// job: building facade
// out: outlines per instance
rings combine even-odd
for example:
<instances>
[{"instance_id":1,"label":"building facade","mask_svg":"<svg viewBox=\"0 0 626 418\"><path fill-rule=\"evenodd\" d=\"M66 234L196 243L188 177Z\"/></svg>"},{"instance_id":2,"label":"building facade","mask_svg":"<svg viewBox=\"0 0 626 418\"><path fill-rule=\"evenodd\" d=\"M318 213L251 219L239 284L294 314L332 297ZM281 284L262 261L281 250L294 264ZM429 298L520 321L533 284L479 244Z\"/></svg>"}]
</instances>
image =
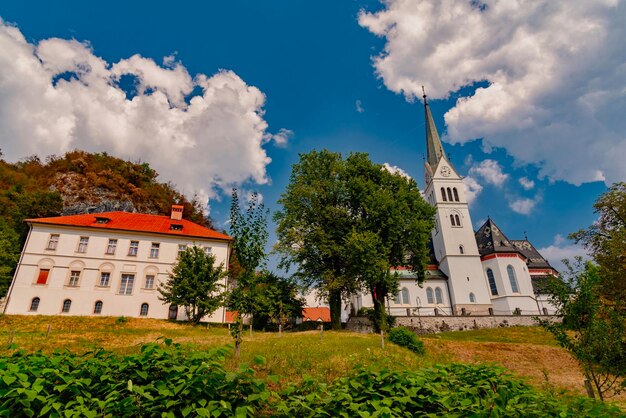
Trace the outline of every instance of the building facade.
<instances>
[{"instance_id":1,"label":"building facade","mask_svg":"<svg viewBox=\"0 0 626 418\"><path fill-rule=\"evenodd\" d=\"M168 319L184 319L184 309L164 304L159 298L158 285L166 282L179 253L189 246L199 246L216 257L216 263L228 266L231 237L182 219L182 206L173 205L171 217L122 212L112 212L33 219L27 220L30 230L17 268L6 298L5 314L13 314L126 316ZM224 323L225 311L221 308L206 320Z\"/></svg>"},{"instance_id":2,"label":"building facade","mask_svg":"<svg viewBox=\"0 0 626 418\"><path fill-rule=\"evenodd\" d=\"M435 226L431 234L431 260L426 272L426 279L422 286L417 286L415 274L405 270L396 270L400 279L400 291L386 303L389 313L395 316L448 315L548 315L554 313L554 308L549 302L544 288L548 276L559 274L528 240L509 240L490 218L478 230L474 232L463 180L445 155L427 100L424 95L427 155L424 166L425 176L424 198L436 209ZM360 294L351 299L352 310L373 306L371 295Z\"/></svg>"}]
</instances>

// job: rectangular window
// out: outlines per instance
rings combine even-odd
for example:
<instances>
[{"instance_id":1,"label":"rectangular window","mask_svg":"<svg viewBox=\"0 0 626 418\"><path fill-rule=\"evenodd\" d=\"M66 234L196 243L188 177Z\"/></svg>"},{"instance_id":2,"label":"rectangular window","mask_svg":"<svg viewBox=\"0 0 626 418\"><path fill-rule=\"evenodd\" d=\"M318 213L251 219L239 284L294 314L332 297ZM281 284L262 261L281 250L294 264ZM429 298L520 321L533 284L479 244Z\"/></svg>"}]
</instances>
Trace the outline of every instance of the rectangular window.
<instances>
[{"instance_id":1,"label":"rectangular window","mask_svg":"<svg viewBox=\"0 0 626 418\"><path fill-rule=\"evenodd\" d=\"M212 247L204 247L204 251L206 255L211 255L212 253Z\"/></svg>"},{"instance_id":2,"label":"rectangular window","mask_svg":"<svg viewBox=\"0 0 626 418\"><path fill-rule=\"evenodd\" d=\"M38 277L36 283L41 285L45 285L47 282L47 280L49 275L50 269L40 269Z\"/></svg>"},{"instance_id":3,"label":"rectangular window","mask_svg":"<svg viewBox=\"0 0 626 418\"><path fill-rule=\"evenodd\" d=\"M131 295L132 293L134 282L134 275L130 274L122 274L121 279L119 294L124 295Z\"/></svg>"},{"instance_id":4,"label":"rectangular window","mask_svg":"<svg viewBox=\"0 0 626 418\"><path fill-rule=\"evenodd\" d=\"M80 237L77 252L81 253L85 253L87 251L88 241L89 241L89 237Z\"/></svg>"},{"instance_id":5,"label":"rectangular window","mask_svg":"<svg viewBox=\"0 0 626 418\"><path fill-rule=\"evenodd\" d=\"M153 275L147 275L146 277L145 284L145 288L148 289L153 289L154 287L154 282L155 276Z\"/></svg>"},{"instance_id":6,"label":"rectangular window","mask_svg":"<svg viewBox=\"0 0 626 418\"><path fill-rule=\"evenodd\" d=\"M109 239L106 250L106 254L112 255L115 254L116 249L117 245L117 239Z\"/></svg>"},{"instance_id":7,"label":"rectangular window","mask_svg":"<svg viewBox=\"0 0 626 418\"><path fill-rule=\"evenodd\" d=\"M51 234L47 245L47 250L56 250L58 245L59 238L59 234Z\"/></svg>"},{"instance_id":8,"label":"rectangular window","mask_svg":"<svg viewBox=\"0 0 626 418\"><path fill-rule=\"evenodd\" d=\"M158 258L160 245L159 243L152 243L150 253L150 258Z\"/></svg>"},{"instance_id":9,"label":"rectangular window","mask_svg":"<svg viewBox=\"0 0 626 418\"><path fill-rule=\"evenodd\" d=\"M179 244L178 247L178 256L180 257L181 254L185 252L187 247L186 244Z\"/></svg>"},{"instance_id":10,"label":"rectangular window","mask_svg":"<svg viewBox=\"0 0 626 418\"><path fill-rule=\"evenodd\" d=\"M131 241L130 244L128 255L131 256L136 256L138 252L139 241Z\"/></svg>"},{"instance_id":11,"label":"rectangular window","mask_svg":"<svg viewBox=\"0 0 626 418\"><path fill-rule=\"evenodd\" d=\"M80 275L80 271L71 271L70 276L69 283L68 281L68 286L73 287L78 287L79 283Z\"/></svg>"},{"instance_id":12,"label":"rectangular window","mask_svg":"<svg viewBox=\"0 0 626 418\"><path fill-rule=\"evenodd\" d=\"M99 286L102 287L108 287L110 282L110 273L108 272L101 272L99 283Z\"/></svg>"}]
</instances>

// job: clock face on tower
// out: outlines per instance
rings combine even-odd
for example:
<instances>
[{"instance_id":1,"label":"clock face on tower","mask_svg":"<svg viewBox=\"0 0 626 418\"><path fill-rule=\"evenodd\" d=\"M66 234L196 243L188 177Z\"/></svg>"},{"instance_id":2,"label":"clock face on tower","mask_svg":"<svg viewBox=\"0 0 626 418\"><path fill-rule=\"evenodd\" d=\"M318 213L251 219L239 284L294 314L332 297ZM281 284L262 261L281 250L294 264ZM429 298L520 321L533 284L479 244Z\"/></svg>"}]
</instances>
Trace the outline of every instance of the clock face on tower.
<instances>
[{"instance_id":1,"label":"clock face on tower","mask_svg":"<svg viewBox=\"0 0 626 418\"><path fill-rule=\"evenodd\" d=\"M443 166L440 171L441 175L445 177L446 177L450 176L451 172L450 168L446 166Z\"/></svg>"}]
</instances>

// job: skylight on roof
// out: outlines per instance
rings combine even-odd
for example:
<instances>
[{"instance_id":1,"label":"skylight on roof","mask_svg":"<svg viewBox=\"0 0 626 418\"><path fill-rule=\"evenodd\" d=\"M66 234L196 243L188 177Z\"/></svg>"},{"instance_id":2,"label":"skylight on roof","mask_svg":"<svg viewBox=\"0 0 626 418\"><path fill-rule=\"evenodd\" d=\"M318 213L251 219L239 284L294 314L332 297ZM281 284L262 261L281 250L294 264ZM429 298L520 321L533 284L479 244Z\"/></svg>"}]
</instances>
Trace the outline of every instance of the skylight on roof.
<instances>
[{"instance_id":1,"label":"skylight on roof","mask_svg":"<svg viewBox=\"0 0 626 418\"><path fill-rule=\"evenodd\" d=\"M171 224L170 226L170 230L181 231L182 231L183 227L183 225L181 224Z\"/></svg>"},{"instance_id":2,"label":"skylight on roof","mask_svg":"<svg viewBox=\"0 0 626 418\"><path fill-rule=\"evenodd\" d=\"M95 220L96 218L95 223L100 224L105 224L111 221L111 219L107 217L101 217L97 216L96 215Z\"/></svg>"}]
</instances>

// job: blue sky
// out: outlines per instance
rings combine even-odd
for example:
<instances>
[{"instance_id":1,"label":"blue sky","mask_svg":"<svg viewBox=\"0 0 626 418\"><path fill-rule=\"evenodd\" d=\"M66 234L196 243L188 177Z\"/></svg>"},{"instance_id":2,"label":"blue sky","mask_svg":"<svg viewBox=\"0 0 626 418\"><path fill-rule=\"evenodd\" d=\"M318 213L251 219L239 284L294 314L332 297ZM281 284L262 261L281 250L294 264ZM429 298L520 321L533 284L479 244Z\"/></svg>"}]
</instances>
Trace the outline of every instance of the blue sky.
<instances>
[{"instance_id":1,"label":"blue sky","mask_svg":"<svg viewBox=\"0 0 626 418\"><path fill-rule=\"evenodd\" d=\"M424 115L422 102L413 100L418 86L425 85L445 149L458 171L481 189L470 206L475 229L489 215L512 240L527 237L553 261L582 252L562 237L593 222L592 202L611 182L624 180L626 149L621 109L625 109L624 76L613 71L626 57L621 40L624 6L591 2L554 7L547 1L523 10L504 10L500 2L487 2L478 10L469 3L431 2L324 1L310 2L279 0L181 3L163 2L3 2L0 8L4 36L0 40L0 145L9 161L35 153L60 153L69 149L105 150L125 158L146 160L156 167L164 181L172 181L187 194L197 193L210 200L211 215L220 226L227 222L230 186L259 191L268 207L274 211L300 153L323 148L341 152L366 151L374 161L399 167L423 185ZM55 85L53 91L44 85L65 71L77 72L79 81L69 78ZM25 121L16 116L15 109L36 109L37 119ZM565 37L559 21L584 29ZM117 108L108 95L118 91L127 93ZM25 70L17 64L23 57L31 59ZM157 97L161 91L165 102L145 103ZM193 105L193 96L203 97L203 101Z\"/></svg>"}]
</instances>

